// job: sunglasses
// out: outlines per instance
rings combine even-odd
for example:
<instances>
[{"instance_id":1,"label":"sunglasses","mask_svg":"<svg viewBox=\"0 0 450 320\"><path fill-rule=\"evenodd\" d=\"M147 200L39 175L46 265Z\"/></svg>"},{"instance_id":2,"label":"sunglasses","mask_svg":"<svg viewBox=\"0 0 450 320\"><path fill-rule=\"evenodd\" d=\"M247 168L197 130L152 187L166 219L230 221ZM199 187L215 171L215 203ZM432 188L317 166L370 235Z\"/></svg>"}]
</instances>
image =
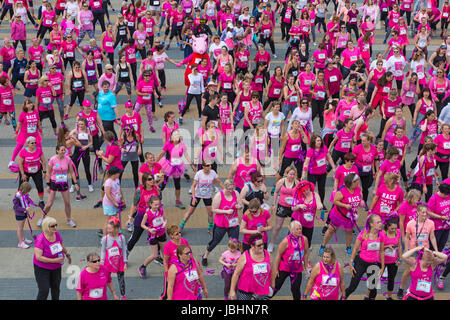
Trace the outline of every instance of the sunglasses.
<instances>
[{"instance_id":1,"label":"sunglasses","mask_svg":"<svg viewBox=\"0 0 450 320\"><path fill-rule=\"evenodd\" d=\"M309 102L303 102L300 104L305 105L309 104L307 103Z\"/></svg>"},{"instance_id":2,"label":"sunglasses","mask_svg":"<svg viewBox=\"0 0 450 320\"><path fill-rule=\"evenodd\" d=\"M264 243L263 243L256 245L257 244L253 245L258 248L264 247Z\"/></svg>"},{"instance_id":3,"label":"sunglasses","mask_svg":"<svg viewBox=\"0 0 450 320\"><path fill-rule=\"evenodd\" d=\"M99 263L100 261L100 259L96 259L98 260L92 260L89 262L96 264L94 263Z\"/></svg>"},{"instance_id":4,"label":"sunglasses","mask_svg":"<svg viewBox=\"0 0 450 320\"><path fill-rule=\"evenodd\" d=\"M248 210L252 213L255 213L259 210Z\"/></svg>"},{"instance_id":5,"label":"sunglasses","mask_svg":"<svg viewBox=\"0 0 450 320\"><path fill-rule=\"evenodd\" d=\"M155 179L151 178L148 178L147 181L153 181Z\"/></svg>"},{"instance_id":6,"label":"sunglasses","mask_svg":"<svg viewBox=\"0 0 450 320\"><path fill-rule=\"evenodd\" d=\"M48 227L52 228L59 226L57 225L59 224L55 224Z\"/></svg>"},{"instance_id":7,"label":"sunglasses","mask_svg":"<svg viewBox=\"0 0 450 320\"><path fill-rule=\"evenodd\" d=\"M29 144L36 144L36 140L35 142L29 142Z\"/></svg>"},{"instance_id":8,"label":"sunglasses","mask_svg":"<svg viewBox=\"0 0 450 320\"><path fill-rule=\"evenodd\" d=\"M189 251L182 254L187 255L193 254L191 253L193 252Z\"/></svg>"}]
</instances>

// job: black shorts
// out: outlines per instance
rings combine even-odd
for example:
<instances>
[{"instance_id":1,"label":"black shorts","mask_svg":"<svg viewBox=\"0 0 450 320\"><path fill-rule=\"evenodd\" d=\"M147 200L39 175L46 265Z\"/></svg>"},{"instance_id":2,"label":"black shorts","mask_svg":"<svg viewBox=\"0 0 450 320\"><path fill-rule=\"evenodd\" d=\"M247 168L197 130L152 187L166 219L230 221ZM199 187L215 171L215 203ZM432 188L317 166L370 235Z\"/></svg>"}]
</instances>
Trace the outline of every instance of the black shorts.
<instances>
[{"instance_id":1,"label":"black shorts","mask_svg":"<svg viewBox=\"0 0 450 320\"><path fill-rule=\"evenodd\" d=\"M54 110L49 110L47 111L38 111L40 120L42 120L46 118L54 118Z\"/></svg>"},{"instance_id":2,"label":"black shorts","mask_svg":"<svg viewBox=\"0 0 450 320\"><path fill-rule=\"evenodd\" d=\"M205 206L211 206L212 204L212 198L207 198L207 199L195 197L197 201L195 205L194 205L192 200L194 199L191 200L190 206L196 208L200 202L200 200L203 200L203 202Z\"/></svg>"},{"instance_id":3,"label":"black shorts","mask_svg":"<svg viewBox=\"0 0 450 320\"><path fill-rule=\"evenodd\" d=\"M150 245L157 245L159 241L160 242L166 242L167 240L166 234L161 235L163 236L153 238L153 239L149 241Z\"/></svg>"},{"instance_id":4,"label":"black shorts","mask_svg":"<svg viewBox=\"0 0 450 320\"><path fill-rule=\"evenodd\" d=\"M300 177L301 177L302 172L301 171L303 167L303 163L301 162L299 158L289 158L283 157L279 173L280 176L283 176L286 169L293 163L297 170L297 176Z\"/></svg>"},{"instance_id":5,"label":"black shorts","mask_svg":"<svg viewBox=\"0 0 450 320\"><path fill-rule=\"evenodd\" d=\"M26 219L27 217L27 215L20 216L16 215L15 216L16 221L22 221Z\"/></svg>"},{"instance_id":6,"label":"black shorts","mask_svg":"<svg viewBox=\"0 0 450 320\"><path fill-rule=\"evenodd\" d=\"M98 83L98 79L90 79L92 80L88 80L88 85L96 85Z\"/></svg>"},{"instance_id":7,"label":"black shorts","mask_svg":"<svg viewBox=\"0 0 450 320\"><path fill-rule=\"evenodd\" d=\"M277 205L276 216L281 218L285 218L293 216L292 215L292 208L290 207L286 207L279 205Z\"/></svg>"},{"instance_id":8,"label":"black shorts","mask_svg":"<svg viewBox=\"0 0 450 320\"><path fill-rule=\"evenodd\" d=\"M57 192L63 192L68 191L69 187L68 183L67 182L63 183L57 183L51 180L49 185L50 189L51 190Z\"/></svg>"},{"instance_id":9,"label":"black shorts","mask_svg":"<svg viewBox=\"0 0 450 320\"><path fill-rule=\"evenodd\" d=\"M55 12L57 16L58 16L64 13L64 9L55 9Z\"/></svg>"}]
</instances>

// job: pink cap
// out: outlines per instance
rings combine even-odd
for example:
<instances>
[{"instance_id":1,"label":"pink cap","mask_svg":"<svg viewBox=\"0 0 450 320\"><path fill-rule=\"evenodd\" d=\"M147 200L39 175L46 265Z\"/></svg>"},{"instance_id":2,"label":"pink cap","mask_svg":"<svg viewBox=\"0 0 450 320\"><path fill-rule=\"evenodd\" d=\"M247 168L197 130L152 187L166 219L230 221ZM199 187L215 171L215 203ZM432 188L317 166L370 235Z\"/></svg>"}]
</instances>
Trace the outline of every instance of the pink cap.
<instances>
[{"instance_id":1,"label":"pink cap","mask_svg":"<svg viewBox=\"0 0 450 320\"><path fill-rule=\"evenodd\" d=\"M91 100L85 99L82 103L83 106L91 106L92 105L90 101Z\"/></svg>"},{"instance_id":2,"label":"pink cap","mask_svg":"<svg viewBox=\"0 0 450 320\"><path fill-rule=\"evenodd\" d=\"M131 107L132 109L133 105L132 102L128 101L125 103L125 108L130 108Z\"/></svg>"}]
</instances>

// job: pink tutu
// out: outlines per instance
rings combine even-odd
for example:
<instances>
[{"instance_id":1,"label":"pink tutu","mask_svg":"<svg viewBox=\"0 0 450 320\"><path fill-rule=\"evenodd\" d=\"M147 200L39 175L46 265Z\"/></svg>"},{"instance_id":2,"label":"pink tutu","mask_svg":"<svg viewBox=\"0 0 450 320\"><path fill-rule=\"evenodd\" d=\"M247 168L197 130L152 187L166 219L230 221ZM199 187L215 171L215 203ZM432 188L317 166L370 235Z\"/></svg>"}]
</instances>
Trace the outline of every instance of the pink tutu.
<instances>
[{"instance_id":1,"label":"pink tutu","mask_svg":"<svg viewBox=\"0 0 450 320\"><path fill-rule=\"evenodd\" d=\"M345 218L338 212L337 211L335 207L332 207L334 208L330 211L329 216L331 223L337 228L343 229L343 230L347 231L351 231L354 227L353 223L350 219L346 218Z\"/></svg>"},{"instance_id":2,"label":"pink tutu","mask_svg":"<svg viewBox=\"0 0 450 320\"><path fill-rule=\"evenodd\" d=\"M222 134L230 134L234 131L232 123L222 123Z\"/></svg>"},{"instance_id":3,"label":"pink tutu","mask_svg":"<svg viewBox=\"0 0 450 320\"><path fill-rule=\"evenodd\" d=\"M184 173L185 167L185 165L183 161L181 161L181 164L176 166L172 166L169 161L165 158L161 158L158 163L161 165L165 176L176 178L180 178Z\"/></svg>"}]
</instances>

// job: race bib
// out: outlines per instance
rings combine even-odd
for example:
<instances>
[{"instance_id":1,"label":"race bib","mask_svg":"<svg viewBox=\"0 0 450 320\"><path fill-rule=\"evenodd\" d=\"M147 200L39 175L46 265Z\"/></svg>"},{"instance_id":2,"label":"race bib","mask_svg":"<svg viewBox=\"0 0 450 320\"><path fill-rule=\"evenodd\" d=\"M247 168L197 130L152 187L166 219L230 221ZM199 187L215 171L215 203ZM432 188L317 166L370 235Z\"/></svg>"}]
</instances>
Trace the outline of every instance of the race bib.
<instances>
[{"instance_id":1,"label":"race bib","mask_svg":"<svg viewBox=\"0 0 450 320\"><path fill-rule=\"evenodd\" d=\"M318 56L318 59L324 60L325 58L325 54L321 53L323 54L319 54Z\"/></svg>"},{"instance_id":2,"label":"race bib","mask_svg":"<svg viewBox=\"0 0 450 320\"><path fill-rule=\"evenodd\" d=\"M66 183L67 181L67 174L56 174L55 178L57 183Z\"/></svg>"},{"instance_id":3,"label":"race bib","mask_svg":"<svg viewBox=\"0 0 450 320\"><path fill-rule=\"evenodd\" d=\"M113 47L113 42L105 42L105 46L108 47Z\"/></svg>"},{"instance_id":4,"label":"race bib","mask_svg":"<svg viewBox=\"0 0 450 320\"><path fill-rule=\"evenodd\" d=\"M302 145L292 145L291 149L292 151L296 151L300 150L301 146Z\"/></svg>"},{"instance_id":5,"label":"race bib","mask_svg":"<svg viewBox=\"0 0 450 320\"><path fill-rule=\"evenodd\" d=\"M185 276L188 281L191 282L195 281L199 279L198 274L196 270L191 270L190 272L188 271L185 272Z\"/></svg>"},{"instance_id":6,"label":"race bib","mask_svg":"<svg viewBox=\"0 0 450 320\"><path fill-rule=\"evenodd\" d=\"M4 105L8 105L8 106L12 104L12 100L10 99L4 99L3 102Z\"/></svg>"},{"instance_id":7,"label":"race bib","mask_svg":"<svg viewBox=\"0 0 450 320\"><path fill-rule=\"evenodd\" d=\"M314 216L310 213L305 213L304 215L304 219L308 222L312 222L314 220Z\"/></svg>"},{"instance_id":8,"label":"race bib","mask_svg":"<svg viewBox=\"0 0 450 320\"><path fill-rule=\"evenodd\" d=\"M153 29L152 27L148 27L147 29L146 27L146 32L149 33L150 33L154 30Z\"/></svg>"},{"instance_id":9,"label":"race bib","mask_svg":"<svg viewBox=\"0 0 450 320\"><path fill-rule=\"evenodd\" d=\"M177 26L182 26L183 22L181 21L179 22L177 22Z\"/></svg>"},{"instance_id":10,"label":"race bib","mask_svg":"<svg viewBox=\"0 0 450 320\"><path fill-rule=\"evenodd\" d=\"M366 173L371 171L372 170L372 166L370 165L366 165L362 167L362 171Z\"/></svg>"},{"instance_id":11,"label":"race bib","mask_svg":"<svg viewBox=\"0 0 450 320\"><path fill-rule=\"evenodd\" d=\"M102 297L103 297L103 288L98 288L96 289L91 289L89 292L89 297L93 299L98 299Z\"/></svg>"},{"instance_id":12,"label":"race bib","mask_svg":"<svg viewBox=\"0 0 450 320\"><path fill-rule=\"evenodd\" d=\"M82 132L78 134L78 140L88 140L89 138L89 137L88 133L84 133Z\"/></svg>"},{"instance_id":13,"label":"race bib","mask_svg":"<svg viewBox=\"0 0 450 320\"><path fill-rule=\"evenodd\" d=\"M342 142L341 147L345 149L349 149L350 147L350 142Z\"/></svg>"},{"instance_id":14,"label":"race bib","mask_svg":"<svg viewBox=\"0 0 450 320\"><path fill-rule=\"evenodd\" d=\"M338 76L334 76L334 75L330 77L329 80L331 82L336 82L338 80L337 77Z\"/></svg>"},{"instance_id":15,"label":"race bib","mask_svg":"<svg viewBox=\"0 0 450 320\"><path fill-rule=\"evenodd\" d=\"M426 293L430 293L431 289L431 282L422 280L421 280L417 282L416 290L419 291L425 292Z\"/></svg>"},{"instance_id":16,"label":"race bib","mask_svg":"<svg viewBox=\"0 0 450 320\"><path fill-rule=\"evenodd\" d=\"M311 79L306 79L304 82L305 85L311 85L312 81Z\"/></svg>"},{"instance_id":17,"label":"race bib","mask_svg":"<svg viewBox=\"0 0 450 320\"><path fill-rule=\"evenodd\" d=\"M275 88L273 92L276 96L277 95L280 94L281 90L282 89L276 88Z\"/></svg>"},{"instance_id":18,"label":"race bib","mask_svg":"<svg viewBox=\"0 0 450 320\"><path fill-rule=\"evenodd\" d=\"M61 245L60 242L57 242L53 244L49 247L52 255L56 255L61 252L63 251L61 250L63 250Z\"/></svg>"},{"instance_id":19,"label":"race bib","mask_svg":"<svg viewBox=\"0 0 450 320\"><path fill-rule=\"evenodd\" d=\"M135 54L129 54L129 59L133 59L137 56Z\"/></svg>"},{"instance_id":20,"label":"race bib","mask_svg":"<svg viewBox=\"0 0 450 320\"><path fill-rule=\"evenodd\" d=\"M230 219L229 222L229 227L234 227L238 226L239 223L238 218L232 218L234 219Z\"/></svg>"},{"instance_id":21,"label":"race bib","mask_svg":"<svg viewBox=\"0 0 450 320\"><path fill-rule=\"evenodd\" d=\"M411 8L410 7L410 4L404 4L404 8L407 9Z\"/></svg>"},{"instance_id":22,"label":"race bib","mask_svg":"<svg viewBox=\"0 0 450 320\"><path fill-rule=\"evenodd\" d=\"M46 19L45 23L46 21L46 25L51 25L53 21L48 19Z\"/></svg>"},{"instance_id":23,"label":"race bib","mask_svg":"<svg viewBox=\"0 0 450 320\"><path fill-rule=\"evenodd\" d=\"M322 281L321 285L336 286L337 286L337 279L335 277L331 277L331 278L327 275L322 275Z\"/></svg>"},{"instance_id":24,"label":"race bib","mask_svg":"<svg viewBox=\"0 0 450 320\"><path fill-rule=\"evenodd\" d=\"M232 84L228 82L224 82L226 83L223 83L223 88L226 89L231 89Z\"/></svg>"},{"instance_id":25,"label":"race bib","mask_svg":"<svg viewBox=\"0 0 450 320\"><path fill-rule=\"evenodd\" d=\"M388 113L394 113L394 109L396 109L392 106L389 106L387 109Z\"/></svg>"},{"instance_id":26,"label":"race bib","mask_svg":"<svg viewBox=\"0 0 450 320\"><path fill-rule=\"evenodd\" d=\"M450 148L450 142L444 142L443 145L444 149L449 150Z\"/></svg>"},{"instance_id":27,"label":"race bib","mask_svg":"<svg viewBox=\"0 0 450 320\"><path fill-rule=\"evenodd\" d=\"M344 116L350 116L351 110L344 110L343 113Z\"/></svg>"},{"instance_id":28,"label":"race bib","mask_svg":"<svg viewBox=\"0 0 450 320\"><path fill-rule=\"evenodd\" d=\"M389 214L391 210L389 206L385 206L384 205L380 206L380 212L382 213Z\"/></svg>"},{"instance_id":29,"label":"race bib","mask_svg":"<svg viewBox=\"0 0 450 320\"><path fill-rule=\"evenodd\" d=\"M323 91L317 91L316 95L318 96L316 97L323 98L325 97L325 92Z\"/></svg>"},{"instance_id":30,"label":"race bib","mask_svg":"<svg viewBox=\"0 0 450 320\"><path fill-rule=\"evenodd\" d=\"M378 251L380 248L380 243L378 242L372 242L367 245L367 250L370 251Z\"/></svg>"},{"instance_id":31,"label":"race bib","mask_svg":"<svg viewBox=\"0 0 450 320\"><path fill-rule=\"evenodd\" d=\"M298 96L296 95L292 96L291 96L289 100L291 102L297 102L298 100Z\"/></svg>"},{"instance_id":32,"label":"race bib","mask_svg":"<svg viewBox=\"0 0 450 320\"><path fill-rule=\"evenodd\" d=\"M134 22L132 21L128 21L127 25L131 27L135 26L134 25Z\"/></svg>"},{"instance_id":33,"label":"race bib","mask_svg":"<svg viewBox=\"0 0 450 320\"><path fill-rule=\"evenodd\" d=\"M74 80L73 85L74 88L78 88L82 87L82 81L77 80L79 81L75 81Z\"/></svg>"},{"instance_id":34,"label":"race bib","mask_svg":"<svg viewBox=\"0 0 450 320\"><path fill-rule=\"evenodd\" d=\"M120 255L119 248L117 247L112 247L108 249L108 253L109 257L114 257Z\"/></svg>"},{"instance_id":35,"label":"race bib","mask_svg":"<svg viewBox=\"0 0 450 320\"><path fill-rule=\"evenodd\" d=\"M61 85L59 83L58 85L54 85L53 87L55 91L57 91L61 89Z\"/></svg>"},{"instance_id":36,"label":"race bib","mask_svg":"<svg viewBox=\"0 0 450 320\"><path fill-rule=\"evenodd\" d=\"M37 129L37 126L28 126L27 129L27 133L31 134L36 133Z\"/></svg>"},{"instance_id":37,"label":"race bib","mask_svg":"<svg viewBox=\"0 0 450 320\"><path fill-rule=\"evenodd\" d=\"M430 168L427 174L427 176L434 176L435 172L435 168Z\"/></svg>"},{"instance_id":38,"label":"race bib","mask_svg":"<svg viewBox=\"0 0 450 320\"><path fill-rule=\"evenodd\" d=\"M161 226L164 222L164 221L163 217L158 217L154 219L153 220L153 224L156 228L157 227Z\"/></svg>"},{"instance_id":39,"label":"race bib","mask_svg":"<svg viewBox=\"0 0 450 320\"><path fill-rule=\"evenodd\" d=\"M66 53L66 57L74 57L74 52L70 51L67 51Z\"/></svg>"},{"instance_id":40,"label":"race bib","mask_svg":"<svg viewBox=\"0 0 450 320\"><path fill-rule=\"evenodd\" d=\"M428 233L421 233L417 235L417 241L427 241L428 239Z\"/></svg>"},{"instance_id":41,"label":"race bib","mask_svg":"<svg viewBox=\"0 0 450 320\"><path fill-rule=\"evenodd\" d=\"M120 75L121 78L127 78L129 74L128 72L121 72Z\"/></svg>"},{"instance_id":42,"label":"race bib","mask_svg":"<svg viewBox=\"0 0 450 320\"><path fill-rule=\"evenodd\" d=\"M87 76L94 76L95 74L95 70L89 70L88 69Z\"/></svg>"},{"instance_id":43,"label":"race bib","mask_svg":"<svg viewBox=\"0 0 450 320\"><path fill-rule=\"evenodd\" d=\"M20 68L19 71L20 74L24 74L26 70L24 69L26 68Z\"/></svg>"},{"instance_id":44,"label":"race bib","mask_svg":"<svg viewBox=\"0 0 450 320\"><path fill-rule=\"evenodd\" d=\"M273 136L278 136L280 133L280 126L276 125L275 125L271 127L270 134Z\"/></svg>"},{"instance_id":45,"label":"race bib","mask_svg":"<svg viewBox=\"0 0 450 320\"><path fill-rule=\"evenodd\" d=\"M407 91L405 95L406 97L413 98L415 95L416 94L412 91Z\"/></svg>"},{"instance_id":46,"label":"race bib","mask_svg":"<svg viewBox=\"0 0 450 320\"><path fill-rule=\"evenodd\" d=\"M44 104L48 104L51 103L51 98L49 97L44 97L42 100Z\"/></svg>"},{"instance_id":47,"label":"race bib","mask_svg":"<svg viewBox=\"0 0 450 320\"><path fill-rule=\"evenodd\" d=\"M302 31L303 29L303 32L308 32L309 30L309 28L307 27L303 27Z\"/></svg>"},{"instance_id":48,"label":"race bib","mask_svg":"<svg viewBox=\"0 0 450 320\"><path fill-rule=\"evenodd\" d=\"M323 158L319 160L317 160L316 164L317 162L317 167L321 167L325 165L326 164L326 160L327 159Z\"/></svg>"},{"instance_id":49,"label":"race bib","mask_svg":"<svg viewBox=\"0 0 450 320\"><path fill-rule=\"evenodd\" d=\"M351 56L350 59L351 62L355 62L357 60L357 56Z\"/></svg>"},{"instance_id":50,"label":"race bib","mask_svg":"<svg viewBox=\"0 0 450 320\"><path fill-rule=\"evenodd\" d=\"M32 167L28 167L28 173L32 173L33 174L37 172L38 170L38 166L30 166Z\"/></svg>"},{"instance_id":51,"label":"race bib","mask_svg":"<svg viewBox=\"0 0 450 320\"><path fill-rule=\"evenodd\" d=\"M268 268L267 263L255 263L257 264L253 264L253 274L256 275L260 274L264 274L268 272Z\"/></svg>"},{"instance_id":52,"label":"race bib","mask_svg":"<svg viewBox=\"0 0 450 320\"><path fill-rule=\"evenodd\" d=\"M182 162L181 158L172 158L171 161L171 165L173 166L177 166L181 165Z\"/></svg>"},{"instance_id":53,"label":"race bib","mask_svg":"<svg viewBox=\"0 0 450 320\"><path fill-rule=\"evenodd\" d=\"M246 56L241 56L240 59L241 62L247 62L248 61L248 57Z\"/></svg>"},{"instance_id":54,"label":"race bib","mask_svg":"<svg viewBox=\"0 0 450 320\"><path fill-rule=\"evenodd\" d=\"M385 93L389 93L390 91L390 87L383 87L383 88L382 92Z\"/></svg>"},{"instance_id":55,"label":"race bib","mask_svg":"<svg viewBox=\"0 0 450 320\"><path fill-rule=\"evenodd\" d=\"M449 17L449 13L447 12L445 12L442 14L444 18L448 18Z\"/></svg>"},{"instance_id":56,"label":"race bib","mask_svg":"<svg viewBox=\"0 0 450 320\"><path fill-rule=\"evenodd\" d=\"M385 256L395 258L396 256L396 249L386 248L385 251Z\"/></svg>"}]
</instances>

